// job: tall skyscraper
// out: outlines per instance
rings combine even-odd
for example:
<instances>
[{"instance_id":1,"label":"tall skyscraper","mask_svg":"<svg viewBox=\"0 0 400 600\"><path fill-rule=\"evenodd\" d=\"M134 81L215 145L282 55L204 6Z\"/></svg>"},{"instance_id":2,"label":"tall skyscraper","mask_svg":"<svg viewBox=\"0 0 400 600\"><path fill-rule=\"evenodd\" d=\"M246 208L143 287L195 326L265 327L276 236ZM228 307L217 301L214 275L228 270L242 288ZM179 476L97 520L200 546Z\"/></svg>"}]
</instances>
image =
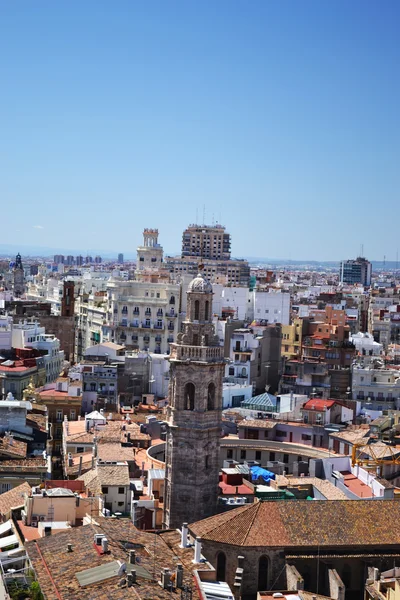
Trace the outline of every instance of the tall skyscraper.
<instances>
[{"instance_id":1,"label":"tall skyscraper","mask_svg":"<svg viewBox=\"0 0 400 600\"><path fill-rule=\"evenodd\" d=\"M166 464L164 526L170 528L180 527L183 522L192 522L208 517L216 512L218 495L223 377L225 367L223 348L219 346L219 338L215 334L212 318L212 287L201 272L189 285L187 299L187 310L182 332L177 335L177 344L171 344L170 365L169 403L167 416L168 428L166 447Z\"/></svg>"},{"instance_id":2,"label":"tall skyscraper","mask_svg":"<svg viewBox=\"0 0 400 600\"><path fill-rule=\"evenodd\" d=\"M340 263L340 282L347 284L361 284L366 287L371 286L371 280L372 266L369 261L362 257L359 257L355 260L345 260Z\"/></svg>"},{"instance_id":3,"label":"tall skyscraper","mask_svg":"<svg viewBox=\"0 0 400 600\"><path fill-rule=\"evenodd\" d=\"M124 257L123 253L119 253L118 256L118 262L119 264L123 264L124 262Z\"/></svg>"}]
</instances>

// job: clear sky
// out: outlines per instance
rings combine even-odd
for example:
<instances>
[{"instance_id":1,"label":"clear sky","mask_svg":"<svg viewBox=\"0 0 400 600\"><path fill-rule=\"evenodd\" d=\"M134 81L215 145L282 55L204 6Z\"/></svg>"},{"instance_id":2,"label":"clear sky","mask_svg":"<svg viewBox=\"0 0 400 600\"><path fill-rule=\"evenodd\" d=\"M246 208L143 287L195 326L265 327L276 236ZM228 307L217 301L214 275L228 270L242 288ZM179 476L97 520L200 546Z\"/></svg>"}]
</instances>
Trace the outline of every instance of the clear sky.
<instances>
[{"instance_id":1,"label":"clear sky","mask_svg":"<svg viewBox=\"0 0 400 600\"><path fill-rule=\"evenodd\" d=\"M134 252L144 227L159 227L160 241L167 252L179 252L182 232L189 223L203 220L203 205L207 223L220 219L232 235L233 255L328 260L355 257L362 242L367 258L395 260L399 245L400 111L400 4L397 0L267 1L204 0L116 1L89 0L24 2L6 1L0 2L0 186L1 226L0 243Z\"/></svg>"}]
</instances>

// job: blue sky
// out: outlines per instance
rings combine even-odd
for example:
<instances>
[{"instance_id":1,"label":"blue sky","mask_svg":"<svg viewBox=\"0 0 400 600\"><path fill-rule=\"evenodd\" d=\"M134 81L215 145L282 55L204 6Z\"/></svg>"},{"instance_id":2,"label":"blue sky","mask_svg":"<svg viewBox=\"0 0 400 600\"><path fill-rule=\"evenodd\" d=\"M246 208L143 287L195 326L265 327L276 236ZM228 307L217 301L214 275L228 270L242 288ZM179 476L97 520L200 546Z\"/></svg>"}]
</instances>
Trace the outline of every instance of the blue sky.
<instances>
[{"instance_id":1,"label":"blue sky","mask_svg":"<svg viewBox=\"0 0 400 600\"><path fill-rule=\"evenodd\" d=\"M1 243L132 252L140 242L142 227L159 227L160 241L168 252L179 252L184 226L202 218L204 204L207 223L220 218L232 235L232 250L235 255L330 260L356 256L362 242L367 258L395 260L398 243L400 129L399 116L400 97L398 28L400 9L398 1L240 1L97 1L72 2L1 2L0 6L0 201L2 209Z\"/></svg>"}]
</instances>

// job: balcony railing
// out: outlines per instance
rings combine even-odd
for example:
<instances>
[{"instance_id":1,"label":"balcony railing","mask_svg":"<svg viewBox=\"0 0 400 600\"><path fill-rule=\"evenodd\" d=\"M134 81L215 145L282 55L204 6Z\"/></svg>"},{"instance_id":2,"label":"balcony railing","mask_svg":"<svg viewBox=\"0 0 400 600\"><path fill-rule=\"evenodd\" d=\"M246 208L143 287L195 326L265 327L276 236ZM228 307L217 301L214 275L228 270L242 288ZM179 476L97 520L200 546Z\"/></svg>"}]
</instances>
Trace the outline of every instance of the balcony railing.
<instances>
[{"instance_id":1,"label":"balcony railing","mask_svg":"<svg viewBox=\"0 0 400 600\"><path fill-rule=\"evenodd\" d=\"M211 361L220 362L224 362L223 352L223 348L219 346L215 347L192 346L184 345L173 345L171 348L171 359L182 360L191 360L205 362Z\"/></svg>"}]
</instances>

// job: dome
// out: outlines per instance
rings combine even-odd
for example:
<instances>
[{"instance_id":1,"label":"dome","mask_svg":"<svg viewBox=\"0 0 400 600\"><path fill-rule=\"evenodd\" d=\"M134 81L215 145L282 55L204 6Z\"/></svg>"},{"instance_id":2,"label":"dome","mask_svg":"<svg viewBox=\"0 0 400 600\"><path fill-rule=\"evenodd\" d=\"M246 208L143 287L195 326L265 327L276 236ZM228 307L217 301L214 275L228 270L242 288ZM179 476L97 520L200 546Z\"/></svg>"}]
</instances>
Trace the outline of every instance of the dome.
<instances>
[{"instance_id":1,"label":"dome","mask_svg":"<svg viewBox=\"0 0 400 600\"><path fill-rule=\"evenodd\" d=\"M191 281L188 287L188 292L191 292L212 294L213 290L210 282L206 280L202 272L199 272L197 276Z\"/></svg>"}]
</instances>

